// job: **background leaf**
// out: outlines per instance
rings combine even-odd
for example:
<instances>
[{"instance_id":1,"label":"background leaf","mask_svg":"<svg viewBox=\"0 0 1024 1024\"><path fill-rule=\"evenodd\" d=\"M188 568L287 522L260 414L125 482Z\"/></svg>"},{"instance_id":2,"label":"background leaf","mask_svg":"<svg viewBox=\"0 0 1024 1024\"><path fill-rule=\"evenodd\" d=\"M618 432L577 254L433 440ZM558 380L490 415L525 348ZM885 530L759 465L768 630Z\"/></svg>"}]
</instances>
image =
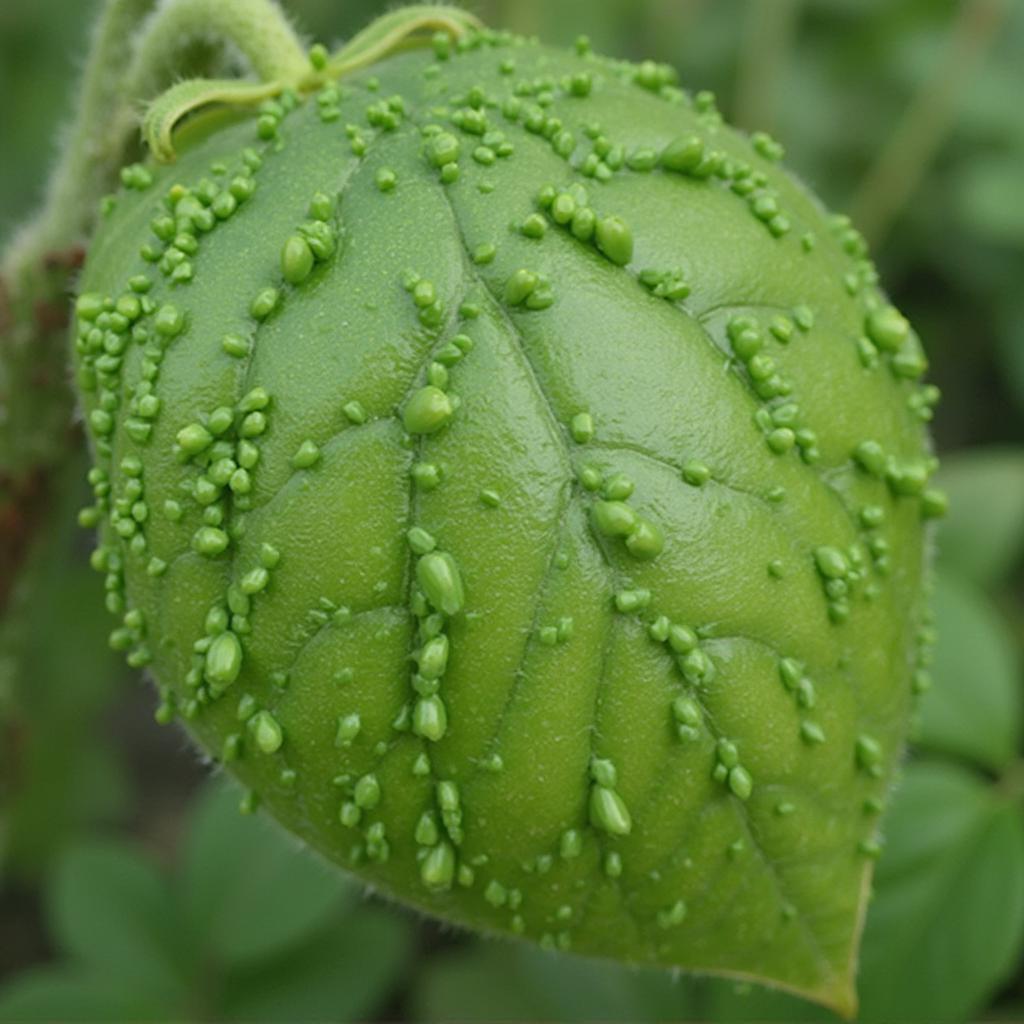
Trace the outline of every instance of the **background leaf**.
<instances>
[{"instance_id":1,"label":"background leaf","mask_svg":"<svg viewBox=\"0 0 1024 1024\"><path fill-rule=\"evenodd\" d=\"M1018 245L1024 242L1024 208L1019 200L1021 155L1011 152L971 162L960 171L957 179L959 214L974 232L990 239L997 244Z\"/></svg>"},{"instance_id":2,"label":"background leaf","mask_svg":"<svg viewBox=\"0 0 1024 1024\"><path fill-rule=\"evenodd\" d=\"M102 580L88 566L86 541L74 518L77 510L88 502L89 492L84 480L88 465L84 452L70 457L54 487L56 505L48 512L48 530L35 548L9 612L0 622L0 723L9 729L9 747L2 753L10 778L0 778L0 789L9 831L3 853L6 868L24 880L46 873L63 847L85 823L116 820L123 814L130 792L116 749L100 739L102 711L126 684L127 673L105 640L111 622L102 602ZM61 642L54 643L54 622L61 623Z\"/></svg>"},{"instance_id":3,"label":"background leaf","mask_svg":"<svg viewBox=\"0 0 1024 1024\"><path fill-rule=\"evenodd\" d=\"M549 952L530 946L498 939L480 942L467 949L457 950L439 957L414 994L414 1013L419 1020L455 1020L662 1021L691 1019L697 1008L691 982L661 971L631 969L621 965Z\"/></svg>"},{"instance_id":4,"label":"background leaf","mask_svg":"<svg viewBox=\"0 0 1024 1024\"><path fill-rule=\"evenodd\" d=\"M171 1008L166 1004L161 1006L136 993L126 992L124 983L58 968L44 968L21 975L0 994L0 1021L76 1024L81 1023L130 1021L145 1022L166 1020Z\"/></svg>"},{"instance_id":5,"label":"background leaf","mask_svg":"<svg viewBox=\"0 0 1024 1024\"><path fill-rule=\"evenodd\" d=\"M205 953L227 966L266 957L297 942L326 925L355 893L345 874L319 860L264 815L242 816L238 811L239 789L223 783L208 787L196 808L186 843L180 889L183 908L189 925Z\"/></svg>"},{"instance_id":6,"label":"background leaf","mask_svg":"<svg viewBox=\"0 0 1024 1024\"><path fill-rule=\"evenodd\" d=\"M998 308L998 317L996 343L1001 368L1006 375L1014 396L1020 407L1024 409L1024 295L1018 294L1003 295Z\"/></svg>"},{"instance_id":7,"label":"background leaf","mask_svg":"<svg viewBox=\"0 0 1024 1024\"><path fill-rule=\"evenodd\" d=\"M1024 820L1020 810L979 777L950 764L911 762L889 813L886 850L877 868L876 897L870 908L862 957L860 986L863 1021L963 1021L983 1005L1020 956L1024 939Z\"/></svg>"},{"instance_id":8,"label":"background leaf","mask_svg":"<svg viewBox=\"0 0 1024 1024\"><path fill-rule=\"evenodd\" d=\"M758 985L720 981L709 981L707 987L704 1004L707 1019L719 1024L746 1024L753 1021L763 1024L774 1022L781 1024L828 1024L842 1020L838 1016L820 1007L783 992L770 990Z\"/></svg>"},{"instance_id":9,"label":"background leaf","mask_svg":"<svg viewBox=\"0 0 1024 1024\"><path fill-rule=\"evenodd\" d=\"M1024 689L1021 685L1021 665L1013 635L992 601L979 589L947 572L938 577L933 603L938 639L933 673L934 685L921 702L919 727L914 742L922 748L972 760L997 772L1016 756L1021 741Z\"/></svg>"},{"instance_id":10,"label":"background leaf","mask_svg":"<svg viewBox=\"0 0 1024 1024\"><path fill-rule=\"evenodd\" d=\"M66 953L101 976L121 979L124 993L145 991L169 1004L180 994L182 958L176 928L179 919L167 888L154 866L125 844L94 841L77 844L61 858L50 894L50 914L54 938Z\"/></svg>"},{"instance_id":11,"label":"background leaf","mask_svg":"<svg viewBox=\"0 0 1024 1024\"><path fill-rule=\"evenodd\" d=\"M368 906L353 911L288 954L271 963L235 973L227 982L219 1019L252 1022L338 1021L367 1020L387 1004L390 991L409 957L413 939L408 921L396 912L386 908Z\"/></svg>"},{"instance_id":12,"label":"background leaf","mask_svg":"<svg viewBox=\"0 0 1024 1024\"><path fill-rule=\"evenodd\" d=\"M991 584L1004 579L1015 566L1024 547L1024 449L989 449L946 456L936 479L937 485L946 490L950 498L950 511L939 535L940 563L981 585Z\"/></svg>"}]
</instances>

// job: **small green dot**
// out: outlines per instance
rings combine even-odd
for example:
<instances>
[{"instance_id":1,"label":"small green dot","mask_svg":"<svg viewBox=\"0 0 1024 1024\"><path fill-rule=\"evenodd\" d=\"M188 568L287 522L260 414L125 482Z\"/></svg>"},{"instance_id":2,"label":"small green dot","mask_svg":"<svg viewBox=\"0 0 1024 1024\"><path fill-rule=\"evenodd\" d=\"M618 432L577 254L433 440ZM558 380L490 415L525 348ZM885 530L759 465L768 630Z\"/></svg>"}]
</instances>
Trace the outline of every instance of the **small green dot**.
<instances>
[{"instance_id":1,"label":"small green dot","mask_svg":"<svg viewBox=\"0 0 1024 1024\"><path fill-rule=\"evenodd\" d=\"M947 514L949 505L948 496L942 491L935 489L928 489L921 495L921 514L926 519L942 518Z\"/></svg>"},{"instance_id":2,"label":"small green dot","mask_svg":"<svg viewBox=\"0 0 1024 1024\"><path fill-rule=\"evenodd\" d=\"M198 423L192 423L181 429L176 436L177 444L186 455L191 456L203 451L213 442L213 436L204 426Z\"/></svg>"},{"instance_id":3,"label":"small green dot","mask_svg":"<svg viewBox=\"0 0 1024 1024\"><path fill-rule=\"evenodd\" d=\"M629 263L632 258L634 245L632 232L622 219L614 216L602 218L597 222L595 232L595 240L598 247L603 254L616 265L623 266Z\"/></svg>"},{"instance_id":4,"label":"small green dot","mask_svg":"<svg viewBox=\"0 0 1024 1024\"><path fill-rule=\"evenodd\" d=\"M242 660L242 647L237 637L232 631L225 631L216 636L206 652L204 673L207 681L218 692L223 690L235 682L241 670Z\"/></svg>"},{"instance_id":5,"label":"small green dot","mask_svg":"<svg viewBox=\"0 0 1024 1024\"><path fill-rule=\"evenodd\" d=\"M665 540L661 529L655 524L647 520L639 518L635 528L625 541L627 549L632 556L639 560L649 560L655 558L664 548Z\"/></svg>"},{"instance_id":6,"label":"small green dot","mask_svg":"<svg viewBox=\"0 0 1024 1024\"><path fill-rule=\"evenodd\" d=\"M506 284L504 296L506 302L510 305L516 306L525 302L537 288L540 280L535 273L526 269L519 269L511 275Z\"/></svg>"},{"instance_id":7,"label":"small green dot","mask_svg":"<svg viewBox=\"0 0 1024 1024\"><path fill-rule=\"evenodd\" d=\"M816 548L814 555L815 563L821 575L828 580L844 579L849 574L849 565L845 556L837 548L826 546Z\"/></svg>"},{"instance_id":8,"label":"small green dot","mask_svg":"<svg viewBox=\"0 0 1024 1024\"><path fill-rule=\"evenodd\" d=\"M824 743L826 739L825 734L821 726L811 720L807 720L801 723L800 730L801 739L808 745L819 745Z\"/></svg>"},{"instance_id":9,"label":"small green dot","mask_svg":"<svg viewBox=\"0 0 1024 1024\"><path fill-rule=\"evenodd\" d=\"M584 412L580 412L575 415L571 422L570 431L574 441L579 444L584 444L588 442L593 438L595 430L593 418L590 413Z\"/></svg>"},{"instance_id":10,"label":"small green dot","mask_svg":"<svg viewBox=\"0 0 1024 1024\"><path fill-rule=\"evenodd\" d=\"M603 535L615 537L627 537L637 529L638 523L638 518L634 510L627 504L621 501L599 501L594 504L591 513L592 521L596 530Z\"/></svg>"},{"instance_id":11,"label":"small green dot","mask_svg":"<svg viewBox=\"0 0 1024 1024\"><path fill-rule=\"evenodd\" d=\"M747 800L751 795L753 786L751 777L748 771L740 765L736 765L730 769L728 777L728 784L729 788L734 795L741 800Z\"/></svg>"},{"instance_id":12,"label":"small green dot","mask_svg":"<svg viewBox=\"0 0 1024 1024\"><path fill-rule=\"evenodd\" d=\"M249 342L244 338L236 334L227 334L222 339L221 345L224 352L229 355L235 358L244 358L249 354L250 350Z\"/></svg>"},{"instance_id":13,"label":"small green dot","mask_svg":"<svg viewBox=\"0 0 1024 1024\"><path fill-rule=\"evenodd\" d=\"M701 162L704 156L704 144L696 135L687 135L676 139L669 143L661 153L661 166L667 170L685 174L695 169Z\"/></svg>"},{"instance_id":14,"label":"small green dot","mask_svg":"<svg viewBox=\"0 0 1024 1024\"><path fill-rule=\"evenodd\" d=\"M263 320L270 316L278 306L280 299L280 293L276 288L268 287L260 291L254 298L250 306L250 313L256 320Z\"/></svg>"},{"instance_id":15,"label":"small green dot","mask_svg":"<svg viewBox=\"0 0 1024 1024\"><path fill-rule=\"evenodd\" d=\"M426 149L428 158L435 167L440 168L453 164L458 158L460 150L459 140L452 134L445 132L441 132L431 137L427 144Z\"/></svg>"},{"instance_id":16,"label":"small green dot","mask_svg":"<svg viewBox=\"0 0 1024 1024\"><path fill-rule=\"evenodd\" d=\"M875 310L867 316L865 329L868 336L880 350L887 352L894 352L899 348L910 333L910 325L894 306L886 306Z\"/></svg>"},{"instance_id":17,"label":"small green dot","mask_svg":"<svg viewBox=\"0 0 1024 1024\"><path fill-rule=\"evenodd\" d=\"M589 809L591 825L614 836L624 836L630 834L632 827L631 816L623 800L615 790L599 784L592 785Z\"/></svg>"},{"instance_id":18,"label":"small green dot","mask_svg":"<svg viewBox=\"0 0 1024 1024\"><path fill-rule=\"evenodd\" d=\"M436 386L426 385L413 394L406 405L403 415L403 425L410 434L432 434L443 428L450 421L454 410L450 397Z\"/></svg>"},{"instance_id":19,"label":"small green dot","mask_svg":"<svg viewBox=\"0 0 1024 1024\"><path fill-rule=\"evenodd\" d=\"M157 334L169 339L178 336L184 329L184 314L176 307L172 305L164 305L159 308L153 320L153 327Z\"/></svg>"},{"instance_id":20,"label":"small green dot","mask_svg":"<svg viewBox=\"0 0 1024 1024\"><path fill-rule=\"evenodd\" d=\"M431 605L446 615L454 615L461 611L464 603L464 592L460 573L452 556L445 552L433 551L420 558L417 564L417 580Z\"/></svg>"},{"instance_id":21,"label":"small green dot","mask_svg":"<svg viewBox=\"0 0 1024 1024\"><path fill-rule=\"evenodd\" d=\"M455 855L452 846L447 842L443 842L432 848L427 856L421 861L420 870L421 879L425 887L429 889L442 891L450 888L455 874Z\"/></svg>"},{"instance_id":22,"label":"small green dot","mask_svg":"<svg viewBox=\"0 0 1024 1024\"><path fill-rule=\"evenodd\" d=\"M697 460L689 460L684 465L682 471L682 476L685 482L692 486L699 487L703 486L710 478L710 468L704 463Z\"/></svg>"},{"instance_id":23,"label":"small green dot","mask_svg":"<svg viewBox=\"0 0 1024 1024\"><path fill-rule=\"evenodd\" d=\"M301 283L308 277L312 270L315 262L313 253L307 240L298 234L289 237L282 248L281 259L281 269L284 280L290 284L297 285ZM260 319L269 314L269 310L262 314L257 312L254 304L253 315Z\"/></svg>"},{"instance_id":24,"label":"small green dot","mask_svg":"<svg viewBox=\"0 0 1024 1024\"><path fill-rule=\"evenodd\" d=\"M310 439L306 439L300 446L291 460L293 468L298 469L304 469L309 468L316 464L321 458L321 452L319 446Z\"/></svg>"},{"instance_id":25,"label":"small green dot","mask_svg":"<svg viewBox=\"0 0 1024 1024\"><path fill-rule=\"evenodd\" d=\"M257 748L265 754L272 754L279 750L283 743L284 737L281 727L274 717L266 709L256 713L249 721L248 725L252 732Z\"/></svg>"},{"instance_id":26,"label":"small green dot","mask_svg":"<svg viewBox=\"0 0 1024 1024\"><path fill-rule=\"evenodd\" d=\"M382 192L389 192L393 191L397 183L397 175L391 168L381 167L376 171L375 180L377 188Z\"/></svg>"},{"instance_id":27,"label":"small green dot","mask_svg":"<svg viewBox=\"0 0 1024 1024\"><path fill-rule=\"evenodd\" d=\"M198 553L208 557L213 557L220 554L227 549L229 542L229 537L223 530L210 526L203 526L198 529L193 538L193 545Z\"/></svg>"}]
</instances>

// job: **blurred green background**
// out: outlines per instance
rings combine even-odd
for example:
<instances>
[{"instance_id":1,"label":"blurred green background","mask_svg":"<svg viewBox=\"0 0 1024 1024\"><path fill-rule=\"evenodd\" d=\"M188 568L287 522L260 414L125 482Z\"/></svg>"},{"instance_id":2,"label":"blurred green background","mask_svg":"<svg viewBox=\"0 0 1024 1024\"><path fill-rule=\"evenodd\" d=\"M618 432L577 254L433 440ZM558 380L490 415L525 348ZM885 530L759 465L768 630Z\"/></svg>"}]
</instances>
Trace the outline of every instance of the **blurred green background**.
<instances>
[{"instance_id":1,"label":"blurred green background","mask_svg":"<svg viewBox=\"0 0 1024 1024\"><path fill-rule=\"evenodd\" d=\"M522 0L481 0L472 7L489 23L566 44L585 31L602 53L671 62L687 87L713 89L726 115L744 127L768 129L785 143L788 164L834 208L850 212L872 239L884 282L924 337L943 398L934 427L953 511L940 532L935 687L924 699L911 756L890 815L862 957L863 1021L1024 1020L1024 571L1024 5L1017 0ZM180 733L153 725L154 697L97 640L108 631L97 580L86 567L89 539L73 526L78 495L72 494L33 558L34 587L23 596L17 625L0 628L0 1020L823 1020L827 1013L753 987L621 969L456 933L379 902L301 852L270 824L234 813L239 795L214 782ZM0 9L0 238L6 238L38 201L87 43L94 4L83 0L5 0ZM331 43L347 36L387 6L370 0L291 0L287 5L307 33ZM15 656L33 666L28 678L14 674ZM54 644L52 623L61 622L66 642ZM66 470L83 480L84 463Z\"/></svg>"}]
</instances>

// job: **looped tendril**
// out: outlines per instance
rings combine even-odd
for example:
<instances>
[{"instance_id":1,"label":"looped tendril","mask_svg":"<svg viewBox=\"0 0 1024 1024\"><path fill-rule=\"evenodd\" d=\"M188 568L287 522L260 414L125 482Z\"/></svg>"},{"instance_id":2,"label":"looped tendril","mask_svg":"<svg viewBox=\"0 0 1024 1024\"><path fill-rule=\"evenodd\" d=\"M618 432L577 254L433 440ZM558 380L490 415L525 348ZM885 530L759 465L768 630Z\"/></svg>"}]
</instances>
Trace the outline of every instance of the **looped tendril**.
<instances>
[{"instance_id":1,"label":"looped tendril","mask_svg":"<svg viewBox=\"0 0 1024 1024\"><path fill-rule=\"evenodd\" d=\"M161 162L172 162L175 157L172 135L175 126L188 114L202 107L216 103L228 104L233 106L258 103L279 93L280 85L276 82L258 83L229 79L214 80L206 79L191 79L179 83L167 90L146 108L142 123L143 135L154 157Z\"/></svg>"},{"instance_id":2,"label":"looped tendril","mask_svg":"<svg viewBox=\"0 0 1024 1024\"><path fill-rule=\"evenodd\" d=\"M330 59L326 71L330 77L339 77L374 63L405 44L421 42L416 37L429 33L444 32L456 40L470 32L483 29L483 22L467 12L447 5L413 5L383 15L355 36Z\"/></svg>"},{"instance_id":3,"label":"looped tendril","mask_svg":"<svg viewBox=\"0 0 1024 1024\"><path fill-rule=\"evenodd\" d=\"M240 79L189 79L173 85L148 104L142 122L143 138L156 159L165 163L174 160L173 131L185 116L211 104L242 106L260 102L289 89L305 94L329 82L379 61L392 52L428 43L434 33L444 32L456 40L484 26L477 18L457 8L443 5L414 5L386 14L361 31L319 68L313 66L290 25L273 0L170 0L153 14L141 40L129 75L131 96L154 95L154 83L172 71L175 58L194 40L212 38L235 46L245 57L259 81Z\"/></svg>"}]
</instances>

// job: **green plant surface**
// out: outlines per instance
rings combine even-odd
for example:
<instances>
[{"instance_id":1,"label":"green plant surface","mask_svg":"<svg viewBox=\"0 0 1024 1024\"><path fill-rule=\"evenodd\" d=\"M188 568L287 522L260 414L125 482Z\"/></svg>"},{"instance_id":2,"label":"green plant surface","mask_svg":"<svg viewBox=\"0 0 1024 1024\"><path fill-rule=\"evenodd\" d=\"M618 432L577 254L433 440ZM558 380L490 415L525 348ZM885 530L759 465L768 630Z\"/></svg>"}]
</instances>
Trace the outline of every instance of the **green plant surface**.
<instances>
[{"instance_id":1,"label":"green plant surface","mask_svg":"<svg viewBox=\"0 0 1024 1024\"><path fill-rule=\"evenodd\" d=\"M909 761L882 828L886 844L876 873L859 968L860 1021L964 1021L975 1018L1019 962L1024 948L1024 850L1020 670L1007 650L1006 626L985 593L948 574L939 581L936 602L935 686L922 701L916 746L929 752ZM423 969L413 1002L418 1019L708 1020L721 1024L746 1021L829 1021L837 1018L793 997L754 986L670 977L484 942L437 957ZM971 456L984 466L990 453L978 452Z\"/></svg>"},{"instance_id":2,"label":"green plant surface","mask_svg":"<svg viewBox=\"0 0 1024 1024\"><path fill-rule=\"evenodd\" d=\"M343 877L306 852L268 820L238 815L239 792L218 782L198 801L174 870L169 871L131 843L109 840L86 840L69 849L60 860L49 893L49 928L63 959L58 964L23 974L0 989L0 1019L23 1021L211 1020L230 1021L361 1020L380 1006L409 953L407 924L378 906L358 903L355 892Z\"/></svg>"},{"instance_id":3,"label":"green plant surface","mask_svg":"<svg viewBox=\"0 0 1024 1024\"><path fill-rule=\"evenodd\" d=\"M165 719L176 713L287 825L324 853L406 901L449 919L619 959L766 978L850 1011L855 952L879 816L919 672L925 519L942 512L924 427L936 394L918 382L926 366L916 334L877 289L861 238L776 167L782 149L764 134L749 140L725 128L710 96L686 97L663 65L630 65L495 36L392 57L298 102L291 96L197 124L172 166L130 166L91 247L77 306L79 379L98 463L93 478L109 607L124 618L113 640L157 676Z\"/></svg>"}]
</instances>

